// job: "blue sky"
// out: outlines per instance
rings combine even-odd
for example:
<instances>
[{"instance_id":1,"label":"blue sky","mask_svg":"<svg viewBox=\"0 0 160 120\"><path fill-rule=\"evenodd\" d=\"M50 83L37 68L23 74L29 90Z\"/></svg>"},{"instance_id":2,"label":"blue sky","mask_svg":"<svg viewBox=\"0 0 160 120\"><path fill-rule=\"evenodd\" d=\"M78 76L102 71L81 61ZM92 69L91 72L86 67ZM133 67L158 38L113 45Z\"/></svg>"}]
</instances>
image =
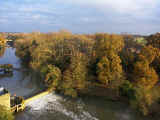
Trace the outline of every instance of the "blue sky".
<instances>
[{"instance_id":1,"label":"blue sky","mask_svg":"<svg viewBox=\"0 0 160 120\"><path fill-rule=\"evenodd\" d=\"M160 15L159 11L160 9L160 1L156 0L0 0L0 32L28 32L37 31L46 32L57 31L62 29L66 29L71 31L74 33L91 33L100 32L119 33L124 32L146 34L154 33L160 31L160 19L159 21Z\"/></svg>"}]
</instances>

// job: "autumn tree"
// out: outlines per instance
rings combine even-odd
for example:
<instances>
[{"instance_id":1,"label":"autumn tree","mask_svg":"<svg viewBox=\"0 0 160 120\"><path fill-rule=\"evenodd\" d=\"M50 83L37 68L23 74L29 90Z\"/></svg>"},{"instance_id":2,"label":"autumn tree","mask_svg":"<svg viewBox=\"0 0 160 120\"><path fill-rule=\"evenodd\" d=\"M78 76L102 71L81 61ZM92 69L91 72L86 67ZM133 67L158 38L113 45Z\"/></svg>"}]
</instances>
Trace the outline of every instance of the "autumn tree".
<instances>
[{"instance_id":1,"label":"autumn tree","mask_svg":"<svg viewBox=\"0 0 160 120\"><path fill-rule=\"evenodd\" d=\"M158 34L155 34L148 36L146 40L147 40L147 45L151 45L155 48L159 48L160 50L160 33L156 33Z\"/></svg>"},{"instance_id":2,"label":"autumn tree","mask_svg":"<svg viewBox=\"0 0 160 120\"><path fill-rule=\"evenodd\" d=\"M154 48L151 46L147 46L142 49L140 55L139 53L139 58L138 58L139 60L135 63L134 68L134 75L133 73L134 79L137 83L137 85L143 86L144 87L148 89L153 88L154 86L158 81L158 76L156 72L153 67L150 66L150 65L153 61L155 59L156 53L155 48Z\"/></svg>"},{"instance_id":3,"label":"autumn tree","mask_svg":"<svg viewBox=\"0 0 160 120\"><path fill-rule=\"evenodd\" d=\"M48 68L45 80L45 83L49 90L53 90L57 88L58 88L59 84L60 86L61 78L62 78L60 69L52 65L48 65Z\"/></svg>"},{"instance_id":4,"label":"autumn tree","mask_svg":"<svg viewBox=\"0 0 160 120\"><path fill-rule=\"evenodd\" d=\"M73 97L77 96L77 92L80 90L83 90L86 86L86 81L87 69L84 61L80 59L82 58L78 57L73 57L71 60L71 64L70 64L68 69L64 72L63 76L63 80L62 89L64 89L64 94L69 95Z\"/></svg>"},{"instance_id":5,"label":"autumn tree","mask_svg":"<svg viewBox=\"0 0 160 120\"><path fill-rule=\"evenodd\" d=\"M151 45L143 47L138 57L139 57L139 61L148 61L150 65L152 62L153 62L157 54L156 51L157 53L157 49L153 47Z\"/></svg>"},{"instance_id":6,"label":"autumn tree","mask_svg":"<svg viewBox=\"0 0 160 120\"><path fill-rule=\"evenodd\" d=\"M154 68L151 66L156 56L156 49L151 46L145 46L141 51L141 52L138 57L138 59L134 66L133 74L133 78L135 81L136 95L136 100L132 101L132 103L136 103L135 106L138 106L139 110L142 111L143 114L146 115L149 113L149 108L154 101L153 101L152 97L152 92L151 92L153 88L154 88L158 81L158 76Z\"/></svg>"},{"instance_id":7,"label":"autumn tree","mask_svg":"<svg viewBox=\"0 0 160 120\"><path fill-rule=\"evenodd\" d=\"M0 46L4 46L6 44L6 40L4 36L2 35L0 35Z\"/></svg>"},{"instance_id":8,"label":"autumn tree","mask_svg":"<svg viewBox=\"0 0 160 120\"><path fill-rule=\"evenodd\" d=\"M18 39L16 42L16 46L17 50L16 51L16 55L22 59L22 62L28 65L31 59L31 50L30 52L31 42L33 41L24 39Z\"/></svg>"},{"instance_id":9,"label":"autumn tree","mask_svg":"<svg viewBox=\"0 0 160 120\"><path fill-rule=\"evenodd\" d=\"M97 69L98 79L101 83L106 85L108 87L115 88L115 87L117 88L122 82L123 76L123 72L122 67L120 63L121 63L120 57L114 54L111 56L104 56L100 61L97 66L98 67Z\"/></svg>"},{"instance_id":10,"label":"autumn tree","mask_svg":"<svg viewBox=\"0 0 160 120\"><path fill-rule=\"evenodd\" d=\"M150 67L148 62L147 61L145 62L137 62L134 67L134 75L133 75L136 82L138 86L145 87L146 89L150 89L153 88L158 81L158 76L156 72L153 67Z\"/></svg>"},{"instance_id":11,"label":"autumn tree","mask_svg":"<svg viewBox=\"0 0 160 120\"><path fill-rule=\"evenodd\" d=\"M94 48L96 52L96 56L100 58L109 54L111 53L109 52L115 52L113 53L117 54L121 51L124 46L124 41L122 36L118 35L101 34L96 34L96 40Z\"/></svg>"},{"instance_id":12,"label":"autumn tree","mask_svg":"<svg viewBox=\"0 0 160 120\"><path fill-rule=\"evenodd\" d=\"M124 45L123 38L123 37L116 35L110 35L104 34L106 35L98 35L98 41L94 44L96 44L95 46L97 50L97 55L100 59L99 63L97 65L97 69L98 79L101 83L106 85L107 87L116 88L120 85L121 81L123 78L123 72L121 64L121 60L118 54L122 49Z\"/></svg>"},{"instance_id":13,"label":"autumn tree","mask_svg":"<svg viewBox=\"0 0 160 120\"><path fill-rule=\"evenodd\" d=\"M160 77L160 33L156 33L156 34L151 35L147 37L147 45L150 45L154 47L155 48L157 48L156 57L152 64L155 69L159 75Z\"/></svg>"}]
</instances>

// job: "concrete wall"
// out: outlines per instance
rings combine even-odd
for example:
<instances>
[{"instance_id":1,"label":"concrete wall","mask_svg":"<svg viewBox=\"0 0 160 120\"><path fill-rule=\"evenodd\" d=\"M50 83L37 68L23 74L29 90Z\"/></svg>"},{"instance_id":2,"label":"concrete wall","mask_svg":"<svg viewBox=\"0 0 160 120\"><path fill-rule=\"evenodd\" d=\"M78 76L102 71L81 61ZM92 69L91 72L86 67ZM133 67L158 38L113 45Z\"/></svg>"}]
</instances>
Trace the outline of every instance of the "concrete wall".
<instances>
[{"instance_id":1,"label":"concrete wall","mask_svg":"<svg viewBox=\"0 0 160 120\"><path fill-rule=\"evenodd\" d=\"M25 105L30 102L40 98L44 96L50 94L48 93L52 93L50 91L46 91L41 93L40 93L34 96L29 98L24 101Z\"/></svg>"},{"instance_id":2,"label":"concrete wall","mask_svg":"<svg viewBox=\"0 0 160 120\"><path fill-rule=\"evenodd\" d=\"M5 94L0 96L0 105L6 106L9 110L10 108L10 94L8 93Z\"/></svg>"}]
</instances>

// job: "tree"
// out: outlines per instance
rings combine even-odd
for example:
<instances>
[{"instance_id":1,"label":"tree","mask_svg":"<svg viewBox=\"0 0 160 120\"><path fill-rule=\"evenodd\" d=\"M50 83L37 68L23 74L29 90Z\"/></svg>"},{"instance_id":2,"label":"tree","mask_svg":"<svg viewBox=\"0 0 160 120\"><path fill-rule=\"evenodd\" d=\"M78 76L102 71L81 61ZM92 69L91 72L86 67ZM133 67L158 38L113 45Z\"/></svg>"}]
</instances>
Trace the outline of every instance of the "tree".
<instances>
[{"instance_id":1,"label":"tree","mask_svg":"<svg viewBox=\"0 0 160 120\"><path fill-rule=\"evenodd\" d=\"M77 97L77 92L75 88L74 87L74 82L71 69L69 69L65 71L63 75L63 81L61 89L62 89L65 95L68 95L73 97Z\"/></svg>"},{"instance_id":2,"label":"tree","mask_svg":"<svg viewBox=\"0 0 160 120\"><path fill-rule=\"evenodd\" d=\"M134 67L134 74L133 72L134 79L136 82L137 86L139 86L143 87L147 89L149 89L153 88L158 81L158 76L156 72L153 67L150 67L148 62L137 62Z\"/></svg>"},{"instance_id":3,"label":"tree","mask_svg":"<svg viewBox=\"0 0 160 120\"><path fill-rule=\"evenodd\" d=\"M97 66L98 68L97 67L98 80L103 84L107 86L107 87L116 88L122 83L123 77L123 72L121 64L121 60L120 60L119 56L118 56L114 54L111 55L113 56L104 56L100 61Z\"/></svg>"},{"instance_id":4,"label":"tree","mask_svg":"<svg viewBox=\"0 0 160 120\"><path fill-rule=\"evenodd\" d=\"M79 90L83 90L86 86L86 81L87 69L85 64L83 60L79 57L72 57L70 66L69 67L64 73L63 76L63 81L62 88L64 89L64 93L67 95L71 95L73 97L77 96L78 89Z\"/></svg>"},{"instance_id":5,"label":"tree","mask_svg":"<svg viewBox=\"0 0 160 120\"><path fill-rule=\"evenodd\" d=\"M160 77L160 33L156 33L156 34L151 35L146 38L147 40L147 45L150 45L154 47L155 49L156 47L156 57L153 62L152 64L155 69L159 75Z\"/></svg>"},{"instance_id":6,"label":"tree","mask_svg":"<svg viewBox=\"0 0 160 120\"><path fill-rule=\"evenodd\" d=\"M147 45L151 45L155 48L159 48L160 50L160 33L155 34L151 35L146 38L147 42Z\"/></svg>"},{"instance_id":7,"label":"tree","mask_svg":"<svg viewBox=\"0 0 160 120\"><path fill-rule=\"evenodd\" d=\"M100 60L97 65L97 71L98 79L102 84L106 85L106 87L116 88L121 84L123 77L123 72L121 64L121 60L118 54L122 49L124 46L124 44L123 37L118 35L99 34L98 34L96 36L95 48L97 57L100 59Z\"/></svg>"},{"instance_id":8,"label":"tree","mask_svg":"<svg viewBox=\"0 0 160 120\"><path fill-rule=\"evenodd\" d=\"M137 106L140 111L145 115L147 115L149 113L149 109L152 104L154 101L152 94L152 90L156 85L158 81L158 76L155 70L152 66L152 62L154 61L156 55L155 48L154 48L151 46L145 46L141 51L141 52L138 57L138 59L134 66L133 73L133 77L135 82L136 94L136 99L132 101L132 105Z\"/></svg>"},{"instance_id":9,"label":"tree","mask_svg":"<svg viewBox=\"0 0 160 120\"><path fill-rule=\"evenodd\" d=\"M45 80L45 84L46 84L49 90L53 90L57 88L59 86L61 79L62 75L61 77L61 73L60 69L52 65L48 65L48 68Z\"/></svg>"},{"instance_id":10,"label":"tree","mask_svg":"<svg viewBox=\"0 0 160 120\"><path fill-rule=\"evenodd\" d=\"M130 102L133 108L137 108L142 114L146 116L147 114L148 116L150 106L151 106L154 101L153 102L153 98L151 90L147 90L144 88L140 87L136 87L135 90L136 91L135 94L135 99L131 100Z\"/></svg>"},{"instance_id":11,"label":"tree","mask_svg":"<svg viewBox=\"0 0 160 120\"><path fill-rule=\"evenodd\" d=\"M150 65L152 62L153 62L157 54L157 49L153 47L151 45L143 47L138 57L139 57L139 61L148 61Z\"/></svg>"},{"instance_id":12,"label":"tree","mask_svg":"<svg viewBox=\"0 0 160 120\"><path fill-rule=\"evenodd\" d=\"M124 42L123 37L119 35L115 35L101 34L96 34L96 40L94 48L96 52L96 56L100 58L104 56L108 55L108 51L110 54L110 51L115 52L113 53L117 54L121 51L124 46Z\"/></svg>"},{"instance_id":13,"label":"tree","mask_svg":"<svg viewBox=\"0 0 160 120\"><path fill-rule=\"evenodd\" d=\"M0 35L0 46L4 46L6 44L6 40L3 35Z\"/></svg>"},{"instance_id":14,"label":"tree","mask_svg":"<svg viewBox=\"0 0 160 120\"><path fill-rule=\"evenodd\" d=\"M133 85L130 81L127 80L125 81L124 82L120 87L119 89L120 91L121 96L124 96L128 98L130 102L131 101L132 101L136 99L135 92L136 94L136 91Z\"/></svg>"},{"instance_id":15,"label":"tree","mask_svg":"<svg viewBox=\"0 0 160 120\"><path fill-rule=\"evenodd\" d=\"M6 107L0 105L0 120L13 120L14 118L12 112L11 114L11 110L10 112Z\"/></svg>"},{"instance_id":16,"label":"tree","mask_svg":"<svg viewBox=\"0 0 160 120\"><path fill-rule=\"evenodd\" d=\"M124 70L126 74L125 73L127 80L128 78L128 80L132 78L132 74L133 70L134 67L133 67L136 61L136 57L135 53L132 52L127 49L123 49L120 53L120 57L122 62L123 70Z\"/></svg>"},{"instance_id":17,"label":"tree","mask_svg":"<svg viewBox=\"0 0 160 120\"><path fill-rule=\"evenodd\" d=\"M154 60L156 55L155 48L154 48L151 46L148 46L144 47L141 51L141 52L138 57L138 61L135 63L134 68L134 74L133 72L134 79L139 87L140 86L147 88L148 89L150 89L154 87L154 86L158 81L158 76L156 72L152 66L150 66L151 64Z\"/></svg>"}]
</instances>

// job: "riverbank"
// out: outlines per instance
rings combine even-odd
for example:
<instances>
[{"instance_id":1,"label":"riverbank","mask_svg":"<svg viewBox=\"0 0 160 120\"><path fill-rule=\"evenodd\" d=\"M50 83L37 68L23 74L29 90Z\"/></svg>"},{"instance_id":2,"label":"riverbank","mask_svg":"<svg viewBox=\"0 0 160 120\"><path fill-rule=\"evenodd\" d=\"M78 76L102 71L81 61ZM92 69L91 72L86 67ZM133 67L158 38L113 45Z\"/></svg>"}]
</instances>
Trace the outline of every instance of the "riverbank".
<instances>
[{"instance_id":1,"label":"riverbank","mask_svg":"<svg viewBox=\"0 0 160 120\"><path fill-rule=\"evenodd\" d=\"M89 95L85 96L81 96L75 99L73 99L55 94L50 94L45 96L40 99L36 100L32 102L25 107L27 107L24 112L16 114L16 120L54 120L87 120L106 120L106 118L113 120L148 120L143 117L139 116L134 110L130 109L128 105L123 103L123 102L114 101L114 102L103 97L99 97L104 94L109 96L106 91L107 90L101 89L97 90L100 96L92 96L97 92L92 90L91 90ZM8 77L0 79L0 84L7 88L11 91L12 95L17 94L17 96L24 96L28 97L32 95L37 94L39 90L39 88L37 85L38 78L31 76L30 72L18 71L13 71L13 76L9 78ZM0 62L6 64L10 63L11 65L12 63L15 68L22 68L21 63L19 59L15 55L15 49L9 48L7 48L4 54L4 56L0 58Z\"/></svg>"}]
</instances>

